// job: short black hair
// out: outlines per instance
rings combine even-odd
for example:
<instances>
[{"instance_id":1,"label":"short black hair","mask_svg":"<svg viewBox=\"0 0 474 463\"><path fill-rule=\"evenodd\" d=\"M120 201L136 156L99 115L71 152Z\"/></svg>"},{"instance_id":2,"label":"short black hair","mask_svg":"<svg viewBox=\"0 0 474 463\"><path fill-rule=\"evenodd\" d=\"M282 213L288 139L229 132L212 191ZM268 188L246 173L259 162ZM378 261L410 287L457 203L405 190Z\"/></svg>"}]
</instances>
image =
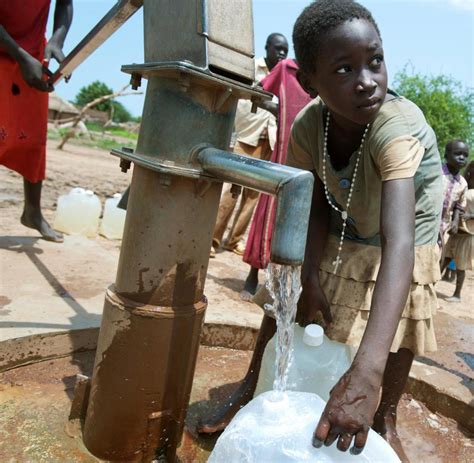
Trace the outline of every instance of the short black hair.
<instances>
[{"instance_id":1,"label":"short black hair","mask_svg":"<svg viewBox=\"0 0 474 463\"><path fill-rule=\"evenodd\" d=\"M278 33L274 32L276 33L271 33L267 38L265 46L266 47L271 44L272 41L277 37L282 37L287 41L286 37L282 33Z\"/></svg>"},{"instance_id":2,"label":"short black hair","mask_svg":"<svg viewBox=\"0 0 474 463\"><path fill-rule=\"evenodd\" d=\"M447 152L452 150L454 145L454 144L459 143L466 145L469 149L469 145L463 140L459 139L455 139L450 141L445 145L445 158L447 153Z\"/></svg>"},{"instance_id":3,"label":"short black hair","mask_svg":"<svg viewBox=\"0 0 474 463\"><path fill-rule=\"evenodd\" d=\"M364 7L358 3L352 0L316 0L304 9L298 18L294 26L293 33L293 43L295 51L296 59L300 68L303 72L310 73L315 71L317 55L327 33L347 21L354 19L362 19L366 20L372 24L381 38L379 29L371 13Z\"/></svg>"}]
</instances>

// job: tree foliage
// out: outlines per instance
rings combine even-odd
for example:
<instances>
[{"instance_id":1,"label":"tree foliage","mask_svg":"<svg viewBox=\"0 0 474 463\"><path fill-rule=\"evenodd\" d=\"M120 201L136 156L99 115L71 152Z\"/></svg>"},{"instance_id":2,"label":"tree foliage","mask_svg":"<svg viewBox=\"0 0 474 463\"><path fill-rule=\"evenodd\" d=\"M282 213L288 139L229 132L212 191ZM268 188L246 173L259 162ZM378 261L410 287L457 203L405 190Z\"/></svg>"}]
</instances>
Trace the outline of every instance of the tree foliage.
<instances>
[{"instance_id":1,"label":"tree foliage","mask_svg":"<svg viewBox=\"0 0 474 463\"><path fill-rule=\"evenodd\" d=\"M446 75L428 76L415 73L409 74L406 69L395 75L394 88L397 92L415 103L423 112L428 122L436 133L440 154L444 153L444 148L447 142L454 139L463 139L474 149L474 94L472 90L464 88L461 84L451 77Z\"/></svg>"},{"instance_id":2,"label":"tree foliage","mask_svg":"<svg viewBox=\"0 0 474 463\"><path fill-rule=\"evenodd\" d=\"M109 95L114 93L114 91L104 83L100 81L95 81L90 84L81 88L76 96L75 102L78 106L82 107L99 97ZM133 118L130 112L119 102L112 99L99 103L94 109L110 113L113 104L113 122L127 122L132 120Z\"/></svg>"}]
</instances>

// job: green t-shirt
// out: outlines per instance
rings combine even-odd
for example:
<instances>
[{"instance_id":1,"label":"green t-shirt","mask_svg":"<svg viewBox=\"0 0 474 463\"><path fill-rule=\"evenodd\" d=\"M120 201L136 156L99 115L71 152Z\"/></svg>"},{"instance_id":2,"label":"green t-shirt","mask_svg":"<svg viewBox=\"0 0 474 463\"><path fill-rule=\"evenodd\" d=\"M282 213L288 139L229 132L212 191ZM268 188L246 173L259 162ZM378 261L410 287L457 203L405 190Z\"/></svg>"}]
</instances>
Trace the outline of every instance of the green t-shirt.
<instances>
[{"instance_id":1,"label":"green t-shirt","mask_svg":"<svg viewBox=\"0 0 474 463\"><path fill-rule=\"evenodd\" d=\"M395 95L392 99L385 102L367 133L363 148L350 204L345 238L369 245L380 246L380 212L382 181L414 177L416 206L415 227L415 245L437 244L443 196L443 190L441 172L441 162L434 133L418 107L406 98ZM321 99L317 98L300 112L294 123L288 149L287 164L294 167L315 171L322 180L324 130L324 122L327 109ZM328 189L334 203L344 211L358 151L351 156L348 166L336 172L330 162L326 162L326 180ZM330 233L339 236L342 224L341 214L331 209Z\"/></svg>"}]
</instances>

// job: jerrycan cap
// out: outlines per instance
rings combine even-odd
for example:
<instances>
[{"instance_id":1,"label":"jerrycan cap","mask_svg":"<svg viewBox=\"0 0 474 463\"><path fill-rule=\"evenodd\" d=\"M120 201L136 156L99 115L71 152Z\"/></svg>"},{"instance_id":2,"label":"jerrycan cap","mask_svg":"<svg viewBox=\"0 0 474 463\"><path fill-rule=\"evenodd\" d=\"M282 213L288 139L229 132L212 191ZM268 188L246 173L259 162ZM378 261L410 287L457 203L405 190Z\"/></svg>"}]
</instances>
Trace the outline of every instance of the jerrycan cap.
<instances>
[{"instance_id":1,"label":"jerrycan cap","mask_svg":"<svg viewBox=\"0 0 474 463\"><path fill-rule=\"evenodd\" d=\"M324 331L322 327L316 324L311 324L306 326L304 332L303 337L303 341L306 345L311 346L315 346L313 347L319 346L323 343L324 337Z\"/></svg>"},{"instance_id":2,"label":"jerrycan cap","mask_svg":"<svg viewBox=\"0 0 474 463\"><path fill-rule=\"evenodd\" d=\"M118 199L116 198L121 199L122 195L121 193L115 193L113 196L113 198Z\"/></svg>"}]
</instances>

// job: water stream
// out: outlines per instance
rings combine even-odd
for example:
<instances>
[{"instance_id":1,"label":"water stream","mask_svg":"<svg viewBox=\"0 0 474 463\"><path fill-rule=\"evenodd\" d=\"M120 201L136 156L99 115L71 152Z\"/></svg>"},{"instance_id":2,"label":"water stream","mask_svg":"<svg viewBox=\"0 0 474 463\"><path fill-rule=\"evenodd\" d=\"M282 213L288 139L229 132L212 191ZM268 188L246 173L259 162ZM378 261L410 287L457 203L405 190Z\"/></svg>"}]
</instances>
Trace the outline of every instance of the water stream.
<instances>
[{"instance_id":1,"label":"water stream","mask_svg":"<svg viewBox=\"0 0 474 463\"><path fill-rule=\"evenodd\" d=\"M286 390L289 368L291 364L293 355L293 343L294 325L297 308L297 304L301 291L301 282L300 278L301 270L301 266L295 266L279 265L270 263L267 270L266 279L266 286L274 302L272 307L266 309L274 313L277 325L276 341L276 370L273 390L282 392Z\"/></svg>"}]
</instances>

